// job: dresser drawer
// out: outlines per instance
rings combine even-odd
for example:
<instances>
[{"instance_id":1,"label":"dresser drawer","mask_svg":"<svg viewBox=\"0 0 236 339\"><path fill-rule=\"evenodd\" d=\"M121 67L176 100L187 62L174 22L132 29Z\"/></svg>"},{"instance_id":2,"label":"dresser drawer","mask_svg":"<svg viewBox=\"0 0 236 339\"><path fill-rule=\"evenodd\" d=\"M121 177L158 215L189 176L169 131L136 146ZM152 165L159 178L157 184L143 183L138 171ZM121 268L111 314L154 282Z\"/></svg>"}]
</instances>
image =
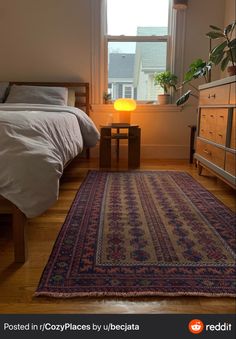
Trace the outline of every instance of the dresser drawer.
<instances>
[{"instance_id":1,"label":"dresser drawer","mask_svg":"<svg viewBox=\"0 0 236 339\"><path fill-rule=\"evenodd\" d=\"M201 140L197 138L197 142L196 153L200 155L209 161L213 163L222 168L224 168L225 152L225 150L217 147Z\"/></svg>"},{"instance_id":2,"label":"dresser drawer","mask_svg":"<svg viewBox=\"0 0 236 339\"><path fill-rule=\"evenodd\" d=\"M230 94L230 104L236 104L236 83L234 82L235 83L231 83Z\"/></svg>"},{"instance_id":3,"label":"dresser drawer","mask_svg":"<svg viewBox=\"0 0 236 339\"><path fill-rule=\"evenodd\" d=\"M216 109L216 116L217 114L216 121L216 128L215 139L216 143L223 145L227 144L226 143L227 128L228 114L228 109Z\"/></svg>"},{"instance_id":4,"label":"dresser drawer","mask_svg":"<svg viewBox=\"0 0 236 339\"><path fill-rule=\"evenodd\" d=\"M228 85L224 85L210 88L201 90L200 92L200 96L199 101L200 105L206 105L225 104L229 104L230 90L230 84L226 84Z\"/></svg>"},{"instance_id":5,"label":"dresser drawer","mask_svg":"<svg viewBox=\"0 0 236 339\"><path fill-rule=\"evenodd\" d=\"M216 126L216 122L217 116L215 110L216 109L206 108L202 108L200 112L200 117L199 136L200 136L209 140L214 141L215 141Z\"/></svg>"},{"instance_id":6,"label":"dresser drawer","mask_svg":"<svg viewBox=\"0 0 236 339\"><path fill-rule=\"evenodd\" d=\"M236 175L236 169L235 165L236 161L236 154L232 153L227 151L226 154L225 165L225 169L226 171L234 176Z\"/></svg>"},{"instance_id":7,"label":"dresser drawer","mask_svg":"<svg viewBox=\"0 0 236 339\"><path fill-rule=\"evenodd\" d=\"M222 145L225 145L226 141L227 125L228 113L228 109L216 108L202 108L200 111L200 115L199 136L200 136L207 139Z\"/></svg>"},{"instance_id":8,"label":"dresser drawer","mask_svg":"<svg viewBox=\"0 0 236 339\"><path fill-rule=\"evenodd\" d=\"M209 112L203 109L200 112L199 130L199 136L203 137L204 138L208 138L209 123L208 122L209 119L208 118Z\"/></svg>"}]
</instances>

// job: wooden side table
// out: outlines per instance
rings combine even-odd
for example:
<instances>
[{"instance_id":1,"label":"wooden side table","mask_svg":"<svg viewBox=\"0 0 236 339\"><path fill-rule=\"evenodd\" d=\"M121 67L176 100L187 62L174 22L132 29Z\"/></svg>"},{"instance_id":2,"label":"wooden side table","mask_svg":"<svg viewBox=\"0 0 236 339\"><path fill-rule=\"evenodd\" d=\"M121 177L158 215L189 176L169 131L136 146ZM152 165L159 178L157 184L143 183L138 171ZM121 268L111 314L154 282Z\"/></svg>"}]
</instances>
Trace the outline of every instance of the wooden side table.
<instances>
[{"instance_id":1,"label":"wooden side table","mask_svg":"<svg viewBox=\"0 0 236 339\"><path fill-rule=\"evenodd\" d=\"M101 126L100 150L100 154L99 158L100 168L111 168L111 143L112 139L116 140L116 152L117 162L119 159L119 142L122 138L128 140L128 168L136 168L140 166L140 148L141 130L138 125L131 125L119 123L120 124L114 124L106 126ZM122 133L119 131L123 129L127 129L129 133ZM114 128L116 131L115 133L111 133Z\"/></svg>"}]
</instances>

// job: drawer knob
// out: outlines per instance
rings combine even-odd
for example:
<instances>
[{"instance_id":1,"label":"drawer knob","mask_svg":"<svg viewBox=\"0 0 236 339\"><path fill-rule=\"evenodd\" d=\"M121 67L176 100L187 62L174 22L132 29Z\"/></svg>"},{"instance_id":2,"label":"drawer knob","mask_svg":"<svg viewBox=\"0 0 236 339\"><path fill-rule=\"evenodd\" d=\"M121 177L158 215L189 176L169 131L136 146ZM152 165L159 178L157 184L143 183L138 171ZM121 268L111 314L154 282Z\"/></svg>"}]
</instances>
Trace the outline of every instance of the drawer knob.
<instances>
[{"instance_id":1,"label":"drawer knob","mask_svg":"<svg viewBox=\"0 0 236 339\"><path fill-rule=\"evenodd\" d=\"M208 155L211 155L211 152L206 149L205 149L202 151Z\"/></svg>"},{"instance_id":2,"label":"drawer knob","mask_svg":"<svg viewBox=\"0 0 236 339\"><path fill-rule=\"evenodd\" d=\"M210 95L209 93L208 98L208 99L213 98L215 99L216 98L216 94Z\"/></svg>"}]
</instances>

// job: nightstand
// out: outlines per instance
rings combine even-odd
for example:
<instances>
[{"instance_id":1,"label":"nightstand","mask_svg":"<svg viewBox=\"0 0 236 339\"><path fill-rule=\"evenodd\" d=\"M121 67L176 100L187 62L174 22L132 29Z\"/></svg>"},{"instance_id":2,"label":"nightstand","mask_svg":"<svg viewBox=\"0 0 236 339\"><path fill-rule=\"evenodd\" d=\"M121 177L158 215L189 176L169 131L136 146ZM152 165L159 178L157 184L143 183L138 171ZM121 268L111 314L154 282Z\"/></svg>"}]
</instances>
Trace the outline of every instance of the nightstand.
<instances>
[{"instance_id":1,"label":"nightstand","mask_svg":"<svg viewBox=\"0 0 236 339\"><path fill-rule=\"evenodd\" d=\"M136 168L140 166L140 148L141 130L138 125L132 125L117 123L118 124L113 124L105 126L101 126L100 151L100 155L99 160L100 164L100 168L111 168L111 141L116 139L116 152L117 162L119 159L119 141L123 139L128 140L128 168ZM127 132L123 133L120 131L125 129Z\"/></svg>"}]
</instances>

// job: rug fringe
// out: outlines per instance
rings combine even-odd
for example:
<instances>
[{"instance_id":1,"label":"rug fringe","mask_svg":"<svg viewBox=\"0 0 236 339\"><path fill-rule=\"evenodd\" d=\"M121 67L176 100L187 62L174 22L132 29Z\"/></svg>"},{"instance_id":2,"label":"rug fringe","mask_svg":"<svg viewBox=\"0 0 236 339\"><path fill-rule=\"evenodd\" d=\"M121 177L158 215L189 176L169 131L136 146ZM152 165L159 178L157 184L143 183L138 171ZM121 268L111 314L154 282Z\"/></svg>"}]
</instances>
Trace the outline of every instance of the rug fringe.
<instances>
[{"instance_id":1,"label":"rug fringe","mask_svg":"<svg viewBox=\"0 0 236 339\"><path fill-rule=\"evenodd\" d=\"M201 297L199 296L206 297L232 297L230 298L236 297L236 293L215 293L193 292L174 292L176 293L168 292L78 292L70 293L48 292L39 292L41 291L33 293L35 297L41 297L46 296L56 298L64 298L87 297L123 297L121 298L130 297L143 297L166 296L173 296L171 297L180 296L194 296Z\"/></svg>"}]
</instances>

